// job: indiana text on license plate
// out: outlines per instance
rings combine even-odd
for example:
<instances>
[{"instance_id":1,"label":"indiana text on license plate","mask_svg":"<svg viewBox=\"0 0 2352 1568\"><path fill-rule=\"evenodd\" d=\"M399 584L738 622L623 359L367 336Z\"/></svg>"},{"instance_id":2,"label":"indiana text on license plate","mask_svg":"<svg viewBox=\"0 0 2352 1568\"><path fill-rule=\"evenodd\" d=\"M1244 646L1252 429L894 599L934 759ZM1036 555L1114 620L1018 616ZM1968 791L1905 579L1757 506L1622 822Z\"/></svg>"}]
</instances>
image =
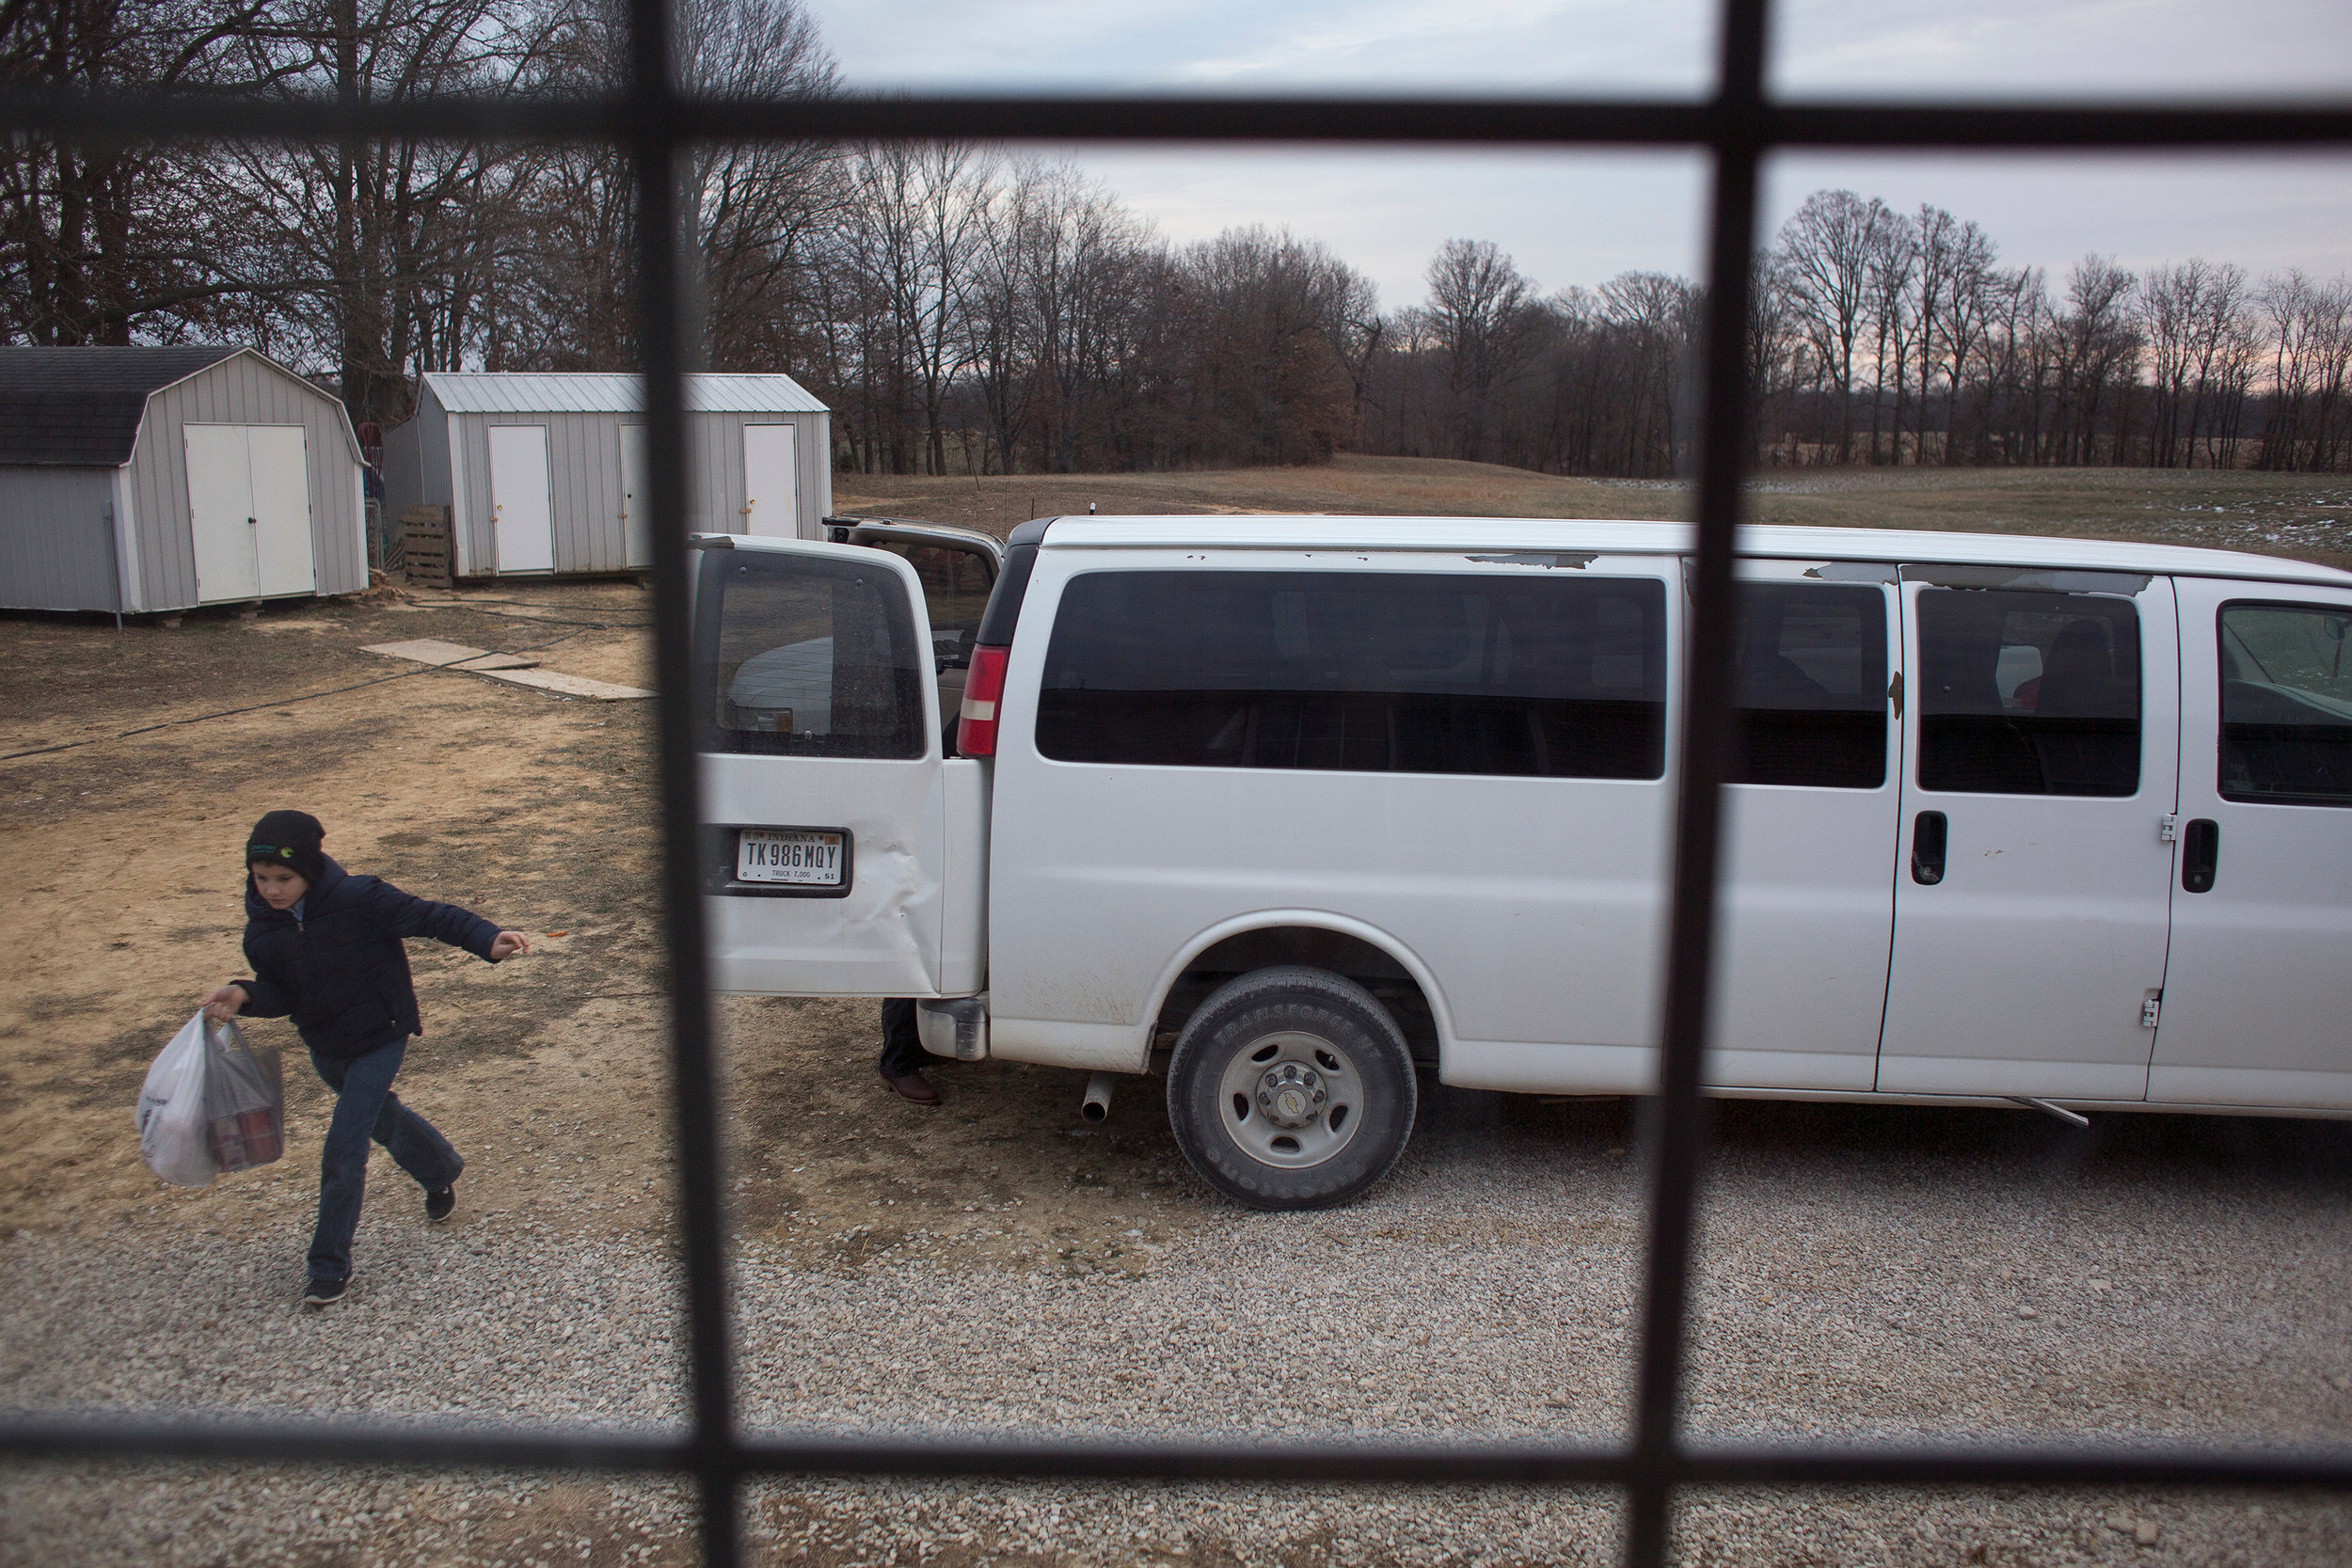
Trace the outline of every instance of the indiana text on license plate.
<instances>
[{"instance_id":1,"label":"indiana text on license plate","mask_svg":"<svg viewBox=\"0 0 2352 1568\"><path fill-rule=\"evenodd\" d=\"M843 833L830 832L742 829L739 832L737 880L743 882L771 882L828 886L841 885Z\"/></svg>"}]
</instances>

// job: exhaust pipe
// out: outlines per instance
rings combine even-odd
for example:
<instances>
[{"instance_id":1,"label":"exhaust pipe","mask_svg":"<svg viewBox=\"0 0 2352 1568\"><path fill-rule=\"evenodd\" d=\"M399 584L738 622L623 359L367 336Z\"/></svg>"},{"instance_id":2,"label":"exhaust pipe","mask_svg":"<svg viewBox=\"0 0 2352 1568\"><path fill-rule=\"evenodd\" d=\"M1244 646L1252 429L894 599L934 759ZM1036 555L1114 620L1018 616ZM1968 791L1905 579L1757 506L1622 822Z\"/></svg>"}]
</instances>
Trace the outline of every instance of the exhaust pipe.
<instances>
[{"instance_id":1,"label":"exhaust pipe","mask_svg":"<svg viewBox=\"0 0 2352 1568\"><path fill-rule=\"evenodd\" d=\"M1109 1110L1114 1082L1112 1073L1097 1071L1089 1077L1082 1100L1081 1116L1088 1123L1100 1123L1106 1119Z\"/></svg>"}]
</instances>

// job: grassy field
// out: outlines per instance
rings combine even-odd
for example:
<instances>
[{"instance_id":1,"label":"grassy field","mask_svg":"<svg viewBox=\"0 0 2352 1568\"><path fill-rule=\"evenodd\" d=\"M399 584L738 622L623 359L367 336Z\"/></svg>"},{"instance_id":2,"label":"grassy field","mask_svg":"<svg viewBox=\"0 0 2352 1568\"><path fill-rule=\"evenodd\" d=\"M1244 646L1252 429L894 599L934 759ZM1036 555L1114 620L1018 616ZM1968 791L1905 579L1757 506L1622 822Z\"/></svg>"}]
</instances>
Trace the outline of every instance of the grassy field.
<instances>
[{"instance_id":1,"label":"grassy field","mask_svg":"<svg viewBox=\"0 0 2352 1568\"><path fill-rule=\"evenodd\" d=\"M2352 477L2199 470L1846 468L1772 471L1750 484L1749 521L1762 523L2058 534L2203 546L2277 554L2352 568ZM1085 512L1090 502L1103 514L1327 513L1660 519L1689 515L1693 495L1688 483L1574 480L1497 466L1438 460L1343 456L1329 467L940 479L845 473L835 479L835 509L984 528L1000 534L1027 517Z\"/></svg>"}]
</instances>

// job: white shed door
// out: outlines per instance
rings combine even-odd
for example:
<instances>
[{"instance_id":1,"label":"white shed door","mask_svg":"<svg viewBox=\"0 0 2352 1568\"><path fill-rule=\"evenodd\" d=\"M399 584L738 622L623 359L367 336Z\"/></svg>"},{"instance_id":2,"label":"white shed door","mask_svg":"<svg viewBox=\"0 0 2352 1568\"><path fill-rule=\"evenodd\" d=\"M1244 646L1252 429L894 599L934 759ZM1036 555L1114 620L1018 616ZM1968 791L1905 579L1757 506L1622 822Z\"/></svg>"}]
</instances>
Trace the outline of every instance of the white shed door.
<instances>
[{"instance_id":1,"label":"white shed door","mask_svg":"<svg viewBox=\"0 0 2352 1568\"><path fill-rule=\"evenodd\" d=\"M745 495L740 533L787 538L799 536L793 424L747 425L743 428Z\"/></svg>"},{"instance_id":2,"label":"white shed door","mask_svg":"<svg viewBox=\"0 0 2352 1568\"><path fill-rule=\"evenodd\" d=\"M247 426L246 432L261 592L264 596L313 593L316 587L308 484L305 430L299 426Z\"/></svg>"},{"instance_id":3,"label":"white shed door","mask_svg":"<svg viewBox=\"0 0 2352 1568\"><path fill-rule=\"evenodd\" d=\"M304 432L301 427L190 424L183 429L199 602L235 601L315 591Z\"/></svg>"},{"instance_id":4,"label":"white shed door","mask_svg":"<svg viewBox=\"0 0 2352 1568\"><path fill-rule=\"evenodd\" d=\"M551 500L546 428L541 426L492 426L487 430L497 570L500 574L553 570L554 563Z\"/></svg>"},{"instance_id":5,"label":"white shed door","mask_svg":"<svg viewBox=\"0 0 2352 1568\"><path fill-rule=\"evenodd\" d=\"M651 565L653 558L645 429L641 425L620 426L621 519L623 524L626 564L632 567Z\"/></svg>"}]
</instances>

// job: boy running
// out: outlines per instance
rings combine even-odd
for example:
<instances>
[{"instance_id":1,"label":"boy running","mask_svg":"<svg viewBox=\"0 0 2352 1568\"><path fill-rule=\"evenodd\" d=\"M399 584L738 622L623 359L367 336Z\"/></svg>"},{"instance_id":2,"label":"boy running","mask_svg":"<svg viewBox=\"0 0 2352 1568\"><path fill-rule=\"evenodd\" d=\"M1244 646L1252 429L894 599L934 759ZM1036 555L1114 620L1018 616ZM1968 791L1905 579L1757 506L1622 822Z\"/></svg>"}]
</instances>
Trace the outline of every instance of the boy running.
<instances>
[{"instance_id":1,"label":"boy running","mask_svg":"<svg viewBox=\"0 0 2352 1568\"><path fill-rule=\"evenodd\" d=\"M306 813L281 809L259 819L246 847L247 924L242 946L256 976L217 987L202 1002L207 1016L291 1017L317 1071L338 1097L322 1152L319 1211L308 1259L307 1304L321 1307L342 1298L353 1274L350 1251L362 1200L370 1139L384 1144L395 1162L425 1189L427 1219L441 1221L454 1209L453 1184L465 1164L444 1136L390 1092L409 1038L423 1032L402 939L427 935L495 963L528 949L528 940L455 906L419 899L374 877L350 874L322 852L324 827Z\"/></svg>"}]
</instances>

